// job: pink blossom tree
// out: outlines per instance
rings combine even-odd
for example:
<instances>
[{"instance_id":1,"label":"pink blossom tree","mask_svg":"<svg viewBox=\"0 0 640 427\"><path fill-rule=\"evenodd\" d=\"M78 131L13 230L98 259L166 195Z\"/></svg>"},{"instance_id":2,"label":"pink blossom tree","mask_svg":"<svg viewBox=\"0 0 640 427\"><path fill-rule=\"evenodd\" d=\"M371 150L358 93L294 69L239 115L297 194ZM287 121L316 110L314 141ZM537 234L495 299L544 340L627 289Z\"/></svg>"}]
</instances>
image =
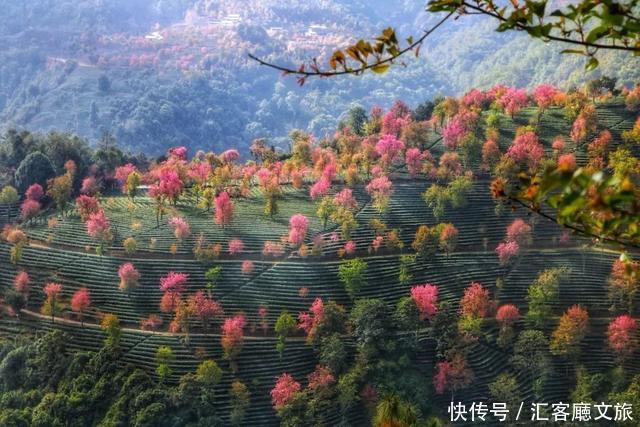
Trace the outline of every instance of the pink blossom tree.
<instances>
[{"instance_id":1,"label":"pink blossom tree","mask_svg":"<svg viewBox=\"0 0 640 427\"><path fill-rule=\"evenodd\" d=\"M21 205L20 212L21 217L24 221L28 221L35 217L39 215L41 209L41 205L38 201L28 198L23 201Z\"/></svg>"},{"instance_id":2,"label":"pink blossom tree","mask_svg":"<svg viewBox=\"0 0 640 427\"><path fill-rule=\"evenodd\" d=\"M284 249L283 245L277 242L269 241L265 241L263 246L262 255L265 256L269 256L274 258L281 257L284 253Z\"/></svg>"},{"instance_id":3,"label":"pink blossom tree","mask_svg":"<svg viewBox=\"0 0 640 427\"><path fill-rule=\"evenodd\" d=\"M532 130L526 130L518 133L512 144L507 151L507 155L512 158L516 162L527 167L532 171L536 169L540 161L544 155L544 149L537 136Z\"/></svg>"},{"instance_id":4,"label":"pink blossom tree","mask_svg":"<svg viewBox=\"0 0 640 427\"><path fill-rule=\"evenodd\" d=\"M387 210L390 198L393 193L392 187L392 183L387 176L383 175L371 180L365 188L367 192L373 199L373 205L379 212L383 212Z\"/></svg>"},{"instance_id":5,"label":"pink blossom tree","mask_svg":"<svg viewBox=\"0 0 640 427\"><path fill-rule=\"evenodd\" d=\"M242 240L240 239L233 239L228 242L228 251L230 255L237 255L243 252L244 248L244 244Z\"/></svg>"},{"instance_id":6,"label":"pink blossom tree","mask_svg":"<svg viewBox=\"0 0 640 427\"><path fill-rule=\"evenodd\" d=\"M420 312L420 316L421 320L432 319L438 310L438 287L433 284L427 284L423 285L418 285L411 288L411 296L417 307Z\"/></svg>"},{"instance_id":7,"label":"pink blossom tree","mask_svg":"<svg viewBox=\"0 0 640 427\"><path fill-rule=\"evenodd\" d=\"M241 272L246 275L248 275L252 273L254 269L254 265L252 261L250 260L244 260L241 267Z\"/></svg>"},{"instance_id":8,"label":"pink blossom tree","mask_svg":"<svg viewBox=\"0 0 640 427\"><path fill-rule=\"evenodd\" d=\"M347 209L352 210L357 208L357 202L353 194L353 190L349 188L345 188L339 192L334 196L333 201L334 205Z\"/></svg>"},{"instance_id":9,"label":"pink blossom tree","mask_svg":"<svg viewBox=\"0 0 640 427\"><path fill-rule=\"evenodd\" d=\"M486 318L492 309L493 305L489 295L489 290L480 283L476 282L472 282L465 290L462 298L460 301L461 314L464 316L470 316L476 318Z\"/></svg>"},{"instance_id":10,"label":"pink blossom tree","mask_svg":"<svg viewBox=\"0 0 640 427\"><path fill-rule=\"evenodd\" d=\"M521 89L510 87L504 93L497 101L498 105L503 108L505 112L512 117L524 107L528 104L528 97L526 91L523 89Z\"/></svg>"},{"instance_id":11,"label":"pink blossom tree","mask_svg":"<svg viewBox=\"0 0 640 427\"><path fill-rule=\"evenodd\" d=\"M83 221L87 221L90 215L96 213L100 210L100 206L98 201L95 197L83 194L75 199L76 207L80 216Z\"/></svg>"},{"instance_id":12,"label":"pink blossom tree","mask_svg":"<svg viewBox=\"0 0 640 427\"><path fill-rule=\"evenodd\" d=\"M385 166L385 167L390 165L400 158L400 156L405 147L404 141L399 140L395 135L387 134L382 136L375 146L376 153L380 156L381 160L381 164Z\"/></svg>"},{"instance_id":13,"label":"pink blossom tree","mask_svg":"<svg viewBox=\"0 0 640 427\"><path fill-rule=\"evenodd\" d=\"M607 332L608 344L622 362L632 355L638 349L638 326L637 321L628 315L621 315L612 320L608 327Z\"/></svg>"},{"instance_id":14,"label":"pink blossom tree","mask_svg":"<svg viewBox=\"0 0 640 427\"><path fill-rule=\"evenodd\" d=\"M517 218L507 227L506 232L506 242L516 242L521 247L525 246L529 246L532 242L532 229L530 225L521 218Z\"/></svg>"},{"instance_id":15,"label":"pink blossom tree","mask_svg":"<svg viewBox=\"0 0 640 427\"><path fill-rule=\"evenodd\" d=\"M42 308L42 313L50 315L53 324L55 316L60 308L60 304L59 299L63 288L61 284L50 282L45 285L43 289L46 297L45 301Z\"/></svg>"},{"instance_id":16,"label":"pink blossom tree","mask_svg":"<svg viewBox=\"0 0 640 427\"><path fill-rule=\"evenodd\" d=\"M405 162L409 173L411 177L416 177L420 173L422 169L422 164L423 156L418 148L408 148L405 153Z\"/></svg>"},{"instance_id":17,"label":"pink blossom tree","mask_svg":"<svg viewBox=\"0 0 640 427\"><path fill-rule=\"evenodd\" d=\"M90 294L87 288L84 287L77 290L73 295L71 299L71 309L78 314L82 327L83 325L83 316L87 309L90 307L91 303Z\"/></svg>"},{"instance_id":18,"label":"pink blossom tree","mask_svg":"<svg viewBox=\"0 0 640 427\"><path fill-rule=\"evenodd\" d=\"M189 297L187 302L189 311L193 313L199 317L205 330L207 330L214 319L221 318L224 314L222 307L218 302L211 298L208 298L202 290L198 290L197 292Z\"/></svg>"},{"instance_id":19,"label":"pink blossom tree","mask_svg":"<svg viewBox=\"0 0 640 427\"><path fill-rule=\"evenodd\" d=\"M501 242L496 248L496 254L498 255L499 259L501 265L506 265L515 257L519 254L520 250L518 243L514 241L508 242Z\"/></svg>"},{"instance_id":20,"label":"pink blossom tree","mask_svg":"<svg viewBox=\"0 0 640 427\"><path fill-rule=\"evenodd\" d=\"M540 114L554 104L555 101L560 92L556 87L550 84L541 84L534 88L532 95L538 107Z\"/></svg>"},{"instance_id":21,"label":"pink blossom tree","mask_svg":"<svg viewBox=\"0 0 640 427\"><path fill-rule=\"evenodd\" d=\"M184 218L180 217L172 217L167 223L172 227L174 231L174 235L177 239L181 241L188 237L190 233L190 226L188 222Z\"/></svg>"},{"instance_id":22,"label":"pink blossom tree","mask_svg":"<svg viewBox=\"0 0 640 427\"><path fill-rule=\"evenodd\" d=\"M324 176L321 176L310 188L310 196L313 201L327 194L331 186L330 180Z\"/></svg>"},{"instance_id":23,"label":"pink blossom tree","mask_svg":"<svg viewBox=\"0 0 640 427\"><path fill-rule=\"evenodd\" d=\"M307 231L308 224L308 220L306 216L300 214L296 214L291 217L289 222L290 228L288 239L290 244L297 247L301 245L304 241L305 235Z\"/></svg>"},{"instance_id":24,"label":"pink blossom tree","mask_svg":"<svg viewBox=\"0 0 640 427\"><path fill-rule=\"evenodd\" d=\"M246 324L246 320L244 315L241 314L225 319L222 328L221 344L224 351L225 358L230 361L231 368L234 373L237 372L237 362L236 360L242 348L244 341L244 333L243 331Z\"/></svg>"},{"instance_id":25,"label":"pink blossom tree","mask_svg":"<svg viewBox=\"0 0 640 427\"><path fill-rule=\"evenodd\" d=\"M31 280L29 274L25 271L21 271L15 276L13 286L15 291L21 294L26 297L29 292Z\"/></svg>"},{"instance_id":26,"label":"pink blossom tree","mask_svg":"<svg viewBox=\"0 0 640 427\"><path fill-rule=\"evenodd\" d=\"M324 366L319 365L312 373L308 375L308 389L316 391L317 390L324 390L328 387L335 382L335 378L329 368Z\"/></svg>"},{"instance_id":27,"label":"pink blossom tree","mask_svg":"<svg viewBox=\"0 0 640 427\"><path fill-rule=\"evenodd\" d=\"M89 236L99 241L99 245L97 251L100 255L102 253L105 244L111 241L112 237L110 226L110 223L103 210L101 209L94 213L90 214L85 224Z\"/></svg>"},{"instance_id":28,"label":"pink blossom tree","mask_svg":"<svg viewBox=\"0 0 640 427\"><path fill-rule=\"evenodd\" d=\"M36 201L40 201L44 195L44 191L43 187L39 184L37 183L33 183L35 184L30 185L25 192L25 198L31 200Z\"/></svg>"},{"instance_id":29,"label":"pink blossom tree","mask_svg":"<svg viewBox=\"0 0 640 427\"><path fill-rule=\"evenodd\" d=\"M301 389L301 385L288 373L284 373L278 377L274 387L270 392L274 409L278 411L282 409Z\"/></svg>"},{"instance_id":30,"label":"pink blossom tree","mask_svg":"<svg viewBox=\"0 0 640 427\"><path fill-rule=\"evenodd\" d=\"M138 283L140 279L140 272L136 269L132 263L124 263L119 267L118 271L118 275L120 279L119 289L124 292L129 292L137 287Z\"/></svg>"},{"instance_id":31,"label":"pink blossom tree","mask_svg":"<svg viewBox=\"0 0 640 427\"><path fill-rule=\"evenodd\" d=\"M229 194L225 191L222 191L215 199L215 224L223 226L228 225L231 221L233 217L234 211L234 206Z\"/></svg>"}]
</instances>

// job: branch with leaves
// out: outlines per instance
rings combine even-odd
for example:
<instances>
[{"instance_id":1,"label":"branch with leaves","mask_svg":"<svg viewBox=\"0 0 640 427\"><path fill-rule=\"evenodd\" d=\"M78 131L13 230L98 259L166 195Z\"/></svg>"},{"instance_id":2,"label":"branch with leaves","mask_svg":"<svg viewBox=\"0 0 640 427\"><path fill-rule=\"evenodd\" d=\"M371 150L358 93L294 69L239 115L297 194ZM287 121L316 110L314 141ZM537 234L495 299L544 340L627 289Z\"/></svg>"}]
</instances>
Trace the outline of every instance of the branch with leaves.
<instances>
[{"instance_id":1,"label":"branch with leaves","mask_svg":"<svg viewBox=\"0 0 640 427\"><path fill-rule=\"evenodd\" d=\"M461 15L477 14L487 16L499 21L499 25L496 30L500 32L511 30L524 31L532 37L548 42L552 41L576 45L577 49L565 49L563 53L579 54L589 57L586 68L593 69L599 65L595 56L599 49L625 51L640 55L640 19L636 2L630 1L602 0L603 1L583 0L549 11L550 1L520 0L511 0L508 7L504 2L500 5L493 0L431 0L428 4L428 12L455 12Z\"/></svg>"},{"instance_id":2,"label":"branch with leaves","mask_svg":"<svg viewBox=\"0 0 640 427\"><path fill-rule=\"evenodd\" d=\"M501 182L501 178L497 178L492 184L492 192L494 196L519 205L556 222L564 227L589 237L595 238L601 241L621 245L625 247L640 248L640 190L629 178L609 175L604 171L591 171L581 168L573 172L559 169L549 170L540 176L530 176L523 173L520 177L520 184L510 192ZM555 217L542 212L542 206L547 206L555 210Z\"/></svg>"},{"instance_id":3,"label":"branch with leaves","mask_svg":"<svg viewBox=\"0 0 640 427\"><path fill-rule=\"evenodd\" d=\"M331 77L348 74L359 75L367 71L372 71L379 74L385 73L396 60L407 53L412 52L419 57L420 49L426 39L432 34L455 13L450 11L432 27L424 31L423 35L417 39L410 37L406 40L407 45L402 47L395 31L392 27L387 28L372 42L361 39L354 44L345 48L334 51L328 62L328 68L322 68L315 57L308 63L304 63L297 69L270 63L249 53L250 58L258 63L283 72L284 75L298 75L298 84L302 86L309 77Z\"/></svg>"},{"instance_id":4,"label":"branch with leaves","mask_svg":"<svg viewBox=\"0 0 640 427\"><path fill-rule=\"evenodd\" d=\"M320 65L316 58L295 68L274 64L250 54L250 58L260 64L281 71L286 75L298 76L298 84L303 85L309 77L331 77L348 74L359 75L367 71L383 74L404 55L412 51L418 56L423 42L451 17L457 18L468 15L483 15L499 21L497 31L502 32L512 30L525 32L534 38L547 42L558 42L574 45L573 49L564 49L563 53L584 55L589 58L586 64L587 70L596 69L599 64L596 54L601 50L626 51L640 56L640 22L639 9L634 1L614 0L583 0L549 11L552 0L513 0L499 4L493 0L430 0L427 4L427 11L432 13L445 12L445 16L415 41L413 37L407 38L407 46L401 46L393 27L388 27L372 42L361 40L350 46L334 51L325 69Z\"/></svg>"}]
</instances>

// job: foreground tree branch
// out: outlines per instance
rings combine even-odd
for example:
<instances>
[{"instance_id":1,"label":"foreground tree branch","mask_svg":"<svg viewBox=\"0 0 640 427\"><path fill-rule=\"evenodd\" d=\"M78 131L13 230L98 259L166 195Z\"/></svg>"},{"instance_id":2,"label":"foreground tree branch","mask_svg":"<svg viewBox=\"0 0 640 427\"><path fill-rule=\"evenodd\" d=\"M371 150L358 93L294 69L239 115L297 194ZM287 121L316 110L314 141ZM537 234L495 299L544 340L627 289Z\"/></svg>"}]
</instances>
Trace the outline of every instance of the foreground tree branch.
<instances>
[{"instance_id":1,"label":"foreground tree branch","mask_svg":"<svg viewBox=\"0 0 640 427\"><path fill-rule=\"evenodd\" d=\"M286 75L298 75L298 84L303 85L308 77L331 77L350 74L359 75L369 70L380 74L386 72L395 60L413 50L417 57L424 41L452 16L456 12L449 12L433 26L424 32L422 36L416 40L411 37L407 39L408 46L401 48L394 29L390 27L384 30L381 35L377 37L374 45L362 39L343 50L336 50L330 59L328 69L322 69L315 58L308 64L303 64L297 69L274 64L250 54L249 57L262 65L281 71Z\"/></svg>"}]
</instances>

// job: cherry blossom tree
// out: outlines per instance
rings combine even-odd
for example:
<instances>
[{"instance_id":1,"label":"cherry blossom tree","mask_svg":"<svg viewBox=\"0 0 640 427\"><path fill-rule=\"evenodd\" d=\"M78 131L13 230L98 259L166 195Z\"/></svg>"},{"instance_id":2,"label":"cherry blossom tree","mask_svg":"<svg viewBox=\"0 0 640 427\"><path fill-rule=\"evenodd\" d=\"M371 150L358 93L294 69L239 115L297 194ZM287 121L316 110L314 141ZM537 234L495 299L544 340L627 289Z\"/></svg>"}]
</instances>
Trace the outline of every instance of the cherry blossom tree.
<instances>
[{"instance_id":1,"label":"cherry blossom tree","mask_svg":"<svg viewBox=\"0 0 640 427\"><path fill-rule=\"evenodd\" d=\"M71 299L71 309L78 314L82 327L83 325L83 316L91 304L90 294L87 288L84 287L77 290L73 295Z\"/></svg>"},{"instance_id":2,"label":"cherry blossom tree","mask_svg":"<svg viewBox=\"0 0 640 427\"><path fill-rule=\"evenodd\" d=\"M638 347L638 326L637 321L628 315L621 315L612 320L608 327L607 332L608 345L616 354L618 358L623 361L634 354Z\"/></svg>"},{"instance_id":3,"label":"cherry blossom tree","mask_svg":"<svg viewBox=\"0 0 640 427\"><path fill-rule=\"evenodd\" d=\"M517 242L513 241L508 242L501 242L496 248L496 252L499 258L500 264L504 266L508 264L514 258L520 253L520 248Z\"/></svg>"},{"instance_id":4,"label":"cherry blossom tree","mask_svg":"<svg viewBox=\"0 0 640 427\"><path fill-rule=\"evenodd\" d=\"M336 194L333 199L333 205L341 207L347 209L352 210L357 208L357 202L353 194L353 190L349 188L345 188Z\"/></svg>"},{"instance_id":5,"label":"cherry blossom tree","mask_svg":"<svg viewBox=\"0 0 640 427\"><path fill-rule=\"evenodd\" d=\"M224 351L225 358L230 361L231 368L234 373L237 372L237 362L236 360L242 348L244 341L244 334L243 330L246 324L246 320L244 315L240 314L235 316L225 319L222 328L221 344Z\"/></svg>"},{"instance_id":6,"label":"cherry blossom tree","mask_svg":"<svg viewBox=\"0 0 640 427\"><path fill-rule=\"evenodd\" d=\"M436 374L434 375L433 382L434 387L437 394L443 394L446 390L450 390L453 396L454 392L470 385L473 380L474 376L464 356L460 354L455 354L448 360L436 363Z\"/></svg>"},{"instance_id":7,"label":"cherry blossom tree","mask_svg":"<svg viewBox=\"0 0 640 427\"><path fill-rule=\"evenodd\" d=\"M387 134L382 136L375 146L376 153L380 156L382 165L387 166L392 164L399 159L401 154L405 147L404 141L399 140L395 135Z\"/></svg>"},{"instance_id":8,"label":"cherry blossom tree","mask_svg":"<svg viewBox=\"0 0 640 427\"><path fill-rule=\"evenodd\" d=\"M609 289L609 296L614 308L625 308L630 312L632 312L635 298L640 280L640 262L632 260L627 254L622 254L619 258L614 261L608 281Z\"/></svg>"},{"instance_id":9,"label":"cherry blossom tree","mask_svg":"<svg viewBox=\"0 0 640 427\"><path fill-rule=\"evenodd\" d=\"M411 296L417 307L420 312L420 319L423 320L427 319L431 320L438 310L438 287L433 284L426 284L424 285L418 285L411 288Z\"/></svg>"},{"instance_id":10,"label":"cherry blossom tree","mask_svg":"<svg viewBox=\"0 0 640 427\"><path fill-rule=\"evenodd\" d=\"M89 236L99 241L99 245L97 251L98 255L102 253L105 244L111 241L112 237L110 223L104 212L101 208L97 212L90 214L85 224Z\"/></svg>"},{"instance_id":11,"label":"cherry blossom tree","mask_svg":"<svg viewBox=\"0 0 640 427\"><path fill-rule=\"evenodd\" d=\"M513 326L520 318L520 313L517 307L512 304L506 304L499 307L496 313L496 320L500 328L498 340L498 344L505 348L513 340Z\"/></svg>"},{"instance_id":12,"label":"cherry blossom tree","mask_svg":"<svg viewBox=\"0 0 640 427\"><path fill-rule=\"evenodd\" d=\"M118 271L119 279L120 277L119 289L124 292L129 292L137 287L138 283L140 279L140 274L137 270L132 263L124 263L119 267Z\"/></svg>"},{"instance_id":13,"label":"cherry blossom tree","mask_svg":"<svg viewBox=\"0 0 640 427\"><path fill-rule=\"evenodd\" d=\"M29 275L26 271L21 271L15 276L13 286L14 290L19 293L26 297L28 294L30 289L31 279Z\"/></svg>"},{"instance_id":14,"label":"cherry blossom tree","mask_svg":"<svg viewBox=\"0 0 640 427\"><path fill-rule=\"evenodd\" d=\"M310 196L313 201L327 194L331 186L330 180L324 176L321 176L310 188Z\"/></svg>"},{"instance_id":15,"label":"cherry blossom tree","mask_svg":"<svg viewBox=\"0 0 640 427\"><path fill-rule=\"evenodd\" d=\"M183 241L187 237L188 237L190 233L190 226L188 222L184 218L180 217L172 217L167 223L173 228L176 239Z\"/></svg>"},{"instance_id":16,"label":"cherry blossom tree","mask_svg":"<svg viewBox=\"0 0 640 427\"><path fill-rule=\"evenodd\" d=\"M515 139L507 151L507 155L513 159L516 162L528 168L533 171L537 168L540 161L544 155L544 149L537 136L532 130L519 130Z\"/></svg>"},{"instance_id":17,"label":"cherry blossom tree","mask_svg":"<svg viewBox=\"0 0 640 427\"><path fill-rule=\"evenodd\" d=\"M482 286L482 284L477 282L472 282L465 290L462 298L460 301L461 314L464 316L469 316L477 318L486 318L490 313L493 308L493 303L490 298L488 289Z\"/></svg>"},{"instance_id":18,"label":"cherry blossom tree","mask_svg":"<svg viewBox=\"0 0 640 427\"><path fill-rule=\"evenodd\" d=\"M290 229L288 239L290 244L297 247L301 245L304 241L305 235L307 231L308 223L308 219L303 215L299 214L295 214L289 219Z\"/></svg>"},{"instance_id":19,"label":"cherry blossom tree","mask_svg":"<svg viewBox=\"0 0 640 427\"><path fill-rule=\"evenodd\" d=\"M504 93L497 101L498 105L503 108L506 113L512 117L524 107L528 104L528 97L526 91L523 89L521 89L510 87Z\"/></svg>"},{"instance_id":20,"label":"cherry blossom tree","mask_svg":"<svg viewBox=\"0 0 640 427\"><path fill-rule=\"evenodd\" d=\"M283 245L277 242L269 241L265 241L263 246L262 255L265 256L269 256L275 258L280 257L284 255L284 249Z\"/></svg>"},{"instance_id":21,"label":"cherry blossom tree","mask_svg":"<svg viewBox=\"0 0 640 427\"><path fill-rule=\"evenodd\" d=\"M458 235L459 233L457 228L453 224L449 223L442 224L439 239L439 245L442 250L449 256L455 249L457 245Z\"/></svg>"},{"instance_id":22,"label":"cherry blossom tree","mask_svg":"<svg viewBox=\"0 0 640 427\"><path fill-rule=\"evenodd\" d=\"M41 205L38 201L28 198L23 201L21 205L20 212L21 217L24 221L28 221L35 217L39 215L41 209Z\"/></svg>"},{"instance_id":23,"label":"cherry blossom tree","mask_svg":"<svg viewBox=\"0 0 640 427\"><path fill-rule=\"evenodd\" d=\"M50 282L45 285L43 289L46 299L43 305L42 309L42 313L46 315L50 315L53 324L55 316L60 309L60 302L59 300L63 287L61 284Z\"/></svg>"},{"instance_id":24,"label":"cherry blossom tree","mask_svg":"<svg viewBox=\"0 0 640 427\"><path fill-rule=\"evenodd\" d=\"M246 275L248 275L252 273L254 269L254 263L250 260L244 260L241 267L241 272Z\"/></svg>"},{"instance_id":25,"label":"cherry blossom tree","mask_svg":"<svg viewBox=\"0 0 640 427\"><path fill-rule=\"evenodd\" d=\"M37 183L33 183L35 184L30 185L25 192L25 198L31 200L36 201L40 201L44 195L44 191L43 187L39 184Z\"/></svg>"},{"instance_id":26,"label":"cherry blossom tree","mask_svg":"<svg viewBox=\"0 0 640 427\"><path fill-rule=\"evenodd\" d=\"M373 199L373 205L379 212L383 212L387 210L390 198L393 193L392 183L387 176L383 175L371 180L365 188L368 194L370 194Z\"/></svg>"},{"instance_id":27,"label":"cherry blossom tree","mask_svg":"<svg viewBox=\"0 0 640 427\"><path fill-rule=\"evenodd\" d=\"M330 369L324 366L318 365L312 373L308 375L308 389L315 391L318 390L323 390L325 389L335 382L335 378L332 373Z\"/></svg>"},{"instance_id":28,"label":"cherry blossom tree","mask_svg":"<svg viewBox=\"0 0 640 427\"><path fill-rule=\"evenodd\" d=\"M507 227L506 232L506 242L516 242L520 247L524 247L529 246L532 242L532 227L521 218L517 218Z\"/></svg>"},{"instance_id":29,"label":"cherry blossom tree","mask_svg":"<svg viewBox=\"0 0 640 427\"><path fill-rule=\"evenodd\" d=\"M80 217L83 221L87 221L90 215L96 213L100 210L100 206L98 201L95 197L83 194L77 197L75 201Z\"/></svg>"},{"instance_id":30,"label":"cherry blossom tree","mask_svg":"<svg viewBox=\"0 0 640 427\"><path fill-rule=\"evenodd\" d=\"M283 373L278 377L274 387L270 393L274 409L280 410L301 390L301 386L289 373Z\"/></svg>"},{"instance_id":31,"label":"cherry blossom tree","mask_svg":"<svg viewBox=\"0 0 640 427\"><path fill-rule=\"evenodd\" d=\"M408 148L405 153L405 162L409 173L411 177L416 177L420 173L422 169L422 165L423 155L418 148Z\"/></svg>"},{"instance_id":32,"label":"cherry blossom tree","mask_svg":"<svg viewBox=\"0 0 640 427\"><path fill-rule=\"evenodd\" d=\"M215 197L215 224L223 226L228 225L231 221L233 217L234 211L234 206L229 194L225 190Z\"/></svg>"},{"instance_id":33,"label":"cherry blossom tree","mask_svg":"<svg viewBox=\"0 0 640 427\"><path fill-rule=\"evenodd\" d=\"M181 294L184 292L186 284L188 280L188 274L171 271L167 275L160 278L160 288L164 293L160 304L162 312L169 312L175 310Z\"/></svg>"},{"instance_id":34,"label":"cherry blossom tree","mask_svg":"<svg viewBox=\"0 0 640 427\"><path fill-rule=\"evenodd\" d=\"M81 185L80 192L82 194L90 195L94 195L99 192L99 186L96 180L93 176L89 176L84 178Z\"/></svg>"},{"instance_id":35,"label":"cherry blossom tree","mask_svg":"<svg viewBox=\"0 0 640 427\"><path fill-rule=\"evenodd\" d=\"M199 317L205 330L207 330L214 319L221 318L224 314L222 307L218 302L211 298L208 298L202 290L198 290L197 292L189 297L187 303L189 307L189 311Z\"/></svg>"},{"instance_id":36,"label":"cherry blossom tree","mask_svg":"<svg viewBox=\"0 0 640 427\"><path fill-rule=\"evenodd\" d=\"M542 84L535 87L532 94L535 101L538 107L539 112L539 116L547 109L554 104L560 92L555 86L548 84Z\"/></svg>"},{"instance_id":37,"label":"cherry blossom tree","mask_svg":"<svg viewBox=\"0 0 640 427\"><path fill-rule=\"evenodd\" d=\"M230 255L237 255L242 253L244 249L244 244L242 240L240 239L233 239L228 242L228 251Z\"/></svg>"}]
</instances>

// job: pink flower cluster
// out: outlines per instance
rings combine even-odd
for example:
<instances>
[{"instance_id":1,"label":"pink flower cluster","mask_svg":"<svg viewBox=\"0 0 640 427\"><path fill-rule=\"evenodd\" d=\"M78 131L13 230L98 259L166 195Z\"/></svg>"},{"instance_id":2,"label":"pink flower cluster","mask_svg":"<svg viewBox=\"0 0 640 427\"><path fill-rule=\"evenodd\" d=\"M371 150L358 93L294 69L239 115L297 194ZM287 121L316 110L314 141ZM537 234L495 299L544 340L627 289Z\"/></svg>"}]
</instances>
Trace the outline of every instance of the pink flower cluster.
<instances>
[{"instance_id":1,"label":"pink flower cluster","mask_svg":"<svg viewBox=\"0 0 640 427\"><path fill-rule=\"evenodd\" d=\"M528 104L528 97L526 91L527 90L510 87L506 91L497 101L499 106L503 108L505 112L511 116L515 114Z\"/></svg>"},{"instance_id":2,"label":"pink flower cluster","mask_svg":"<svg viewBox=\"0 0 640 427\"><path fill-rule=\"evenodd\" d=\"M357 206L357 201L353 195L353 191L349 188L345 188L339 192L335 195L333 201L336 206L342 207L346 209L355 209Z\"/></svg>"},{"instance_id":3,"label":"pink flower cluster","mask_svg":"<svg viewBox=\"0 0 640 427\"><path fill-rule=\"evenodd\" d=\"M498 256L501 265L506 265L511 259L519 254L520 248L517 242L513 241L508 242L501 242L496 248L496 252Z\"/></svg>"},{"instance_id":4,"label":"pink flower cluster","mask_svg":"<svg viewBox=\"0 0 640 427\"><path fill-rule=\"evenodd\" d=\"M291 244L295 246L301 245L304 241L304 240L308 225L308 220L306 216L300 214L296 214L291 217L289 222L290 228L288 239Z\"/></svg>"},{"instance_id":5,"label":"pink flower cluster","mask_svg":"<svg viewBox=\"0 0 640 427\"><path fill-rule=\"evenodd\" d=\"M331 186L331 181L323 175L319 180L310 187L310 196L313 201L327 194Z\"/></svg>"},{"instance_id":6,"label":"pink flower cluster","mask_svg":"<svg viewBox=\"0 0 640 427\"><path fill-rule=\"evenodd\" d=\"M536 103L541 110L544 110L551 106L560 92L555 86L548 84L542 84L534 88L532 95Z\"/></svg>"},{"instance_id":7,"label":"pink flower cluster","mask_svg":"<svg viewBox=\"0 0 640 427\"><path fill-rule=\"evenodd\" d=\"M371 195L377 195L385 197L391 196L392 192L392 183L387 176L383 175L376 178L372 179L366 187L366 191Z\"/></svg>"},{"instance_id":8,"label":"pink flower cluster","mask_svg":"<svg viewBox=\"0 0 640 427\"><path fill-rule=\"evenodd\" d=\"M532 131L527 131L517 135L512 144L507 151L507 155L517 162L526 164L531 170L536 169L540 161L544 155L544 148L538 139L537 135Z\"/></svg>"},{"instance_id":9,"label":"pink flower cluster","mask_svg":"<svg viewBox=\"0 0 640 427\"><path fill-rule=\"evenodd\" d=\"M395 136L391 134L387 134L382 136L378 142L375 147L376 153L382 158L384 162L392 163L398 158L405 146L404 142L400 140Z\"/></svg>"},{"instance_id":10,"label":"pink flower cluster","mask_svg":"<svg viewBox=\"0 0 640 427\"><path fill-rule=\"evenodd\" d=\"M289 373L284 373L278 377L274 387L270 392L273 406L277 410L281 409L293 398L296 393L300 392L301 386Z\"/></svg>"},{"instance_id":11,"label":"pink flower cluster","mask_svg":"<svg viewBox=\"0 0 640 427\"><path fill-rule=\"evenodd\" d=\"M237 161L240 157L240 156L239 152L235 149L230 149L225 151L221 154L221 158L224 163L231 163Z\"/></svg>"},{"instance_id":12,"label":"pink flower cluster","mask_svg":"<svg viewBox=\"0 0 640 427\"><path fill-rule=\"evenodd\" d=\"M280 257L284 254L284 248L282 244L276 242L270 241L265 241L264 243L262 252L263 256L270 256L275 258Z\"/></svg>"},{"instance_id":13,"label":"pink flower cluster","mask_svg":"<svg viewBox=\"0 0 640 427\"><path fill-rule=\"evenodd\" d=\"M22 271L16 275L14 279L14 290L22 294L28 293L31 280L27 272Z\"/></svg>"},{"instance_id":14,"label":"pink flower cluster","mask_svg":"<svg viewBox=\"0 0 640 427\"><path fill-rule=\"evenodd\" d=\"M171 271L165 276L160 279L160 289L164 292L176 294L179 294L183 292L188 279L188 275L184 273L180 273Z\"/></svg>"},{"instance_id":15,"label":"pink flower cluster","mask_svg":"<svg viewBox=\"0 0 640 427\"><path fill-rule=\"evenodd\" d=\"M29 186L25 192L25 198L31 200L36 201L40 201L43 196L44 196L44 192L43 188L40 184L36 183L35 183L30 186Z\"/></svg>"},{"instance_id":16,"label":"pink flower cluster","mask_svg":"<svg viewBox=\"0 0 640 427\"><path fill-rule=\"evenodd\" d=\"M120 284L119 286L121 290L125 291L129 290L137 285L140 278L140 274L138 270L134 266L132 263L125 263L120 266L118 270L118 274L120 279Z\"/></svg>"},{"instance_id":17,"label":"pink flower cluster","mask_svg":"<svg viewBox=\"0 0 640 427\"><path fill-rule=\"evenodd\" d=\"M174 217L169 220L168 224L173 228L175 237L180 240L186 238L190 233L190 226L184 218L180 217Z\"/></svg>"},{"instance_id":18,"label":"pink flower cluster","mask_svg":"<svg viewBox=\"0 0 640 427\"><path fill-rule=\"evenodd\" d=\"M96 239L101 240L107 240L110 232L110 223L103 210L98 210L97 212L90 214L86 222L86 227L88 235Z\"/></svg>"},{"instance_id":19,"label":"pink flower cluster","mask_svg":"<svg viewBox=\"0 0 640 427\"><path fill-rule=\"evenodd\" d=\"M311 334L317 325L323 320L324 316L324 306L322 298L316 298L313 302L308 312L303 312L299 313L298 318L298 328L304 330L307 334Z\"/></svg>"},{"instance_id":20,"label":"pink flower cluster","mask_svg":"<svg viewBox=\"0 0 640 427\"><path fill-rule=\"evenodd\" d=\"M520 317L520 313L518 308L512 304L506 304L499 307L496 313L496 320L501 327L511 327L514 323L518 321Z\"/></svg>"},{"instance_id":21,"label":"pink flower cluster","mask_svg":"<svg viewBox=\"0 0 640 427\"><path fill-rule=\"evenodd\" d=\"M244 244L242 240L238 239L233 239L228 242L228 248L229 254L234 255L241 254L244 249Z\"/></svg>"},{"instance_id":22,"label":"pink flower cluster","mask_svg":"<svg viewBox=\"0 0 640 427\"><path fill-rule=\"evenodd\" d=\"M423 285L418 285L411 288L411 296L417 307L420 312L420 317L422 320L427 319L431 319L437 313L438 307L437 303L438 297L438 287L433 284L427 284Z\"/></svg>"},{"instance_id":23,"label":"pink flower cluster","mask_svg":"<svg viewBox=\"0 0 640 427\"><path fill-rule=\"evenodd\" d=\"M229 194L225 191L223 191L217 196L216 196L214 201L215 207L215 223L219 225L226 225L230 223L233 216L234 210L234 206Z\"/></svg>"}]
</instances>

